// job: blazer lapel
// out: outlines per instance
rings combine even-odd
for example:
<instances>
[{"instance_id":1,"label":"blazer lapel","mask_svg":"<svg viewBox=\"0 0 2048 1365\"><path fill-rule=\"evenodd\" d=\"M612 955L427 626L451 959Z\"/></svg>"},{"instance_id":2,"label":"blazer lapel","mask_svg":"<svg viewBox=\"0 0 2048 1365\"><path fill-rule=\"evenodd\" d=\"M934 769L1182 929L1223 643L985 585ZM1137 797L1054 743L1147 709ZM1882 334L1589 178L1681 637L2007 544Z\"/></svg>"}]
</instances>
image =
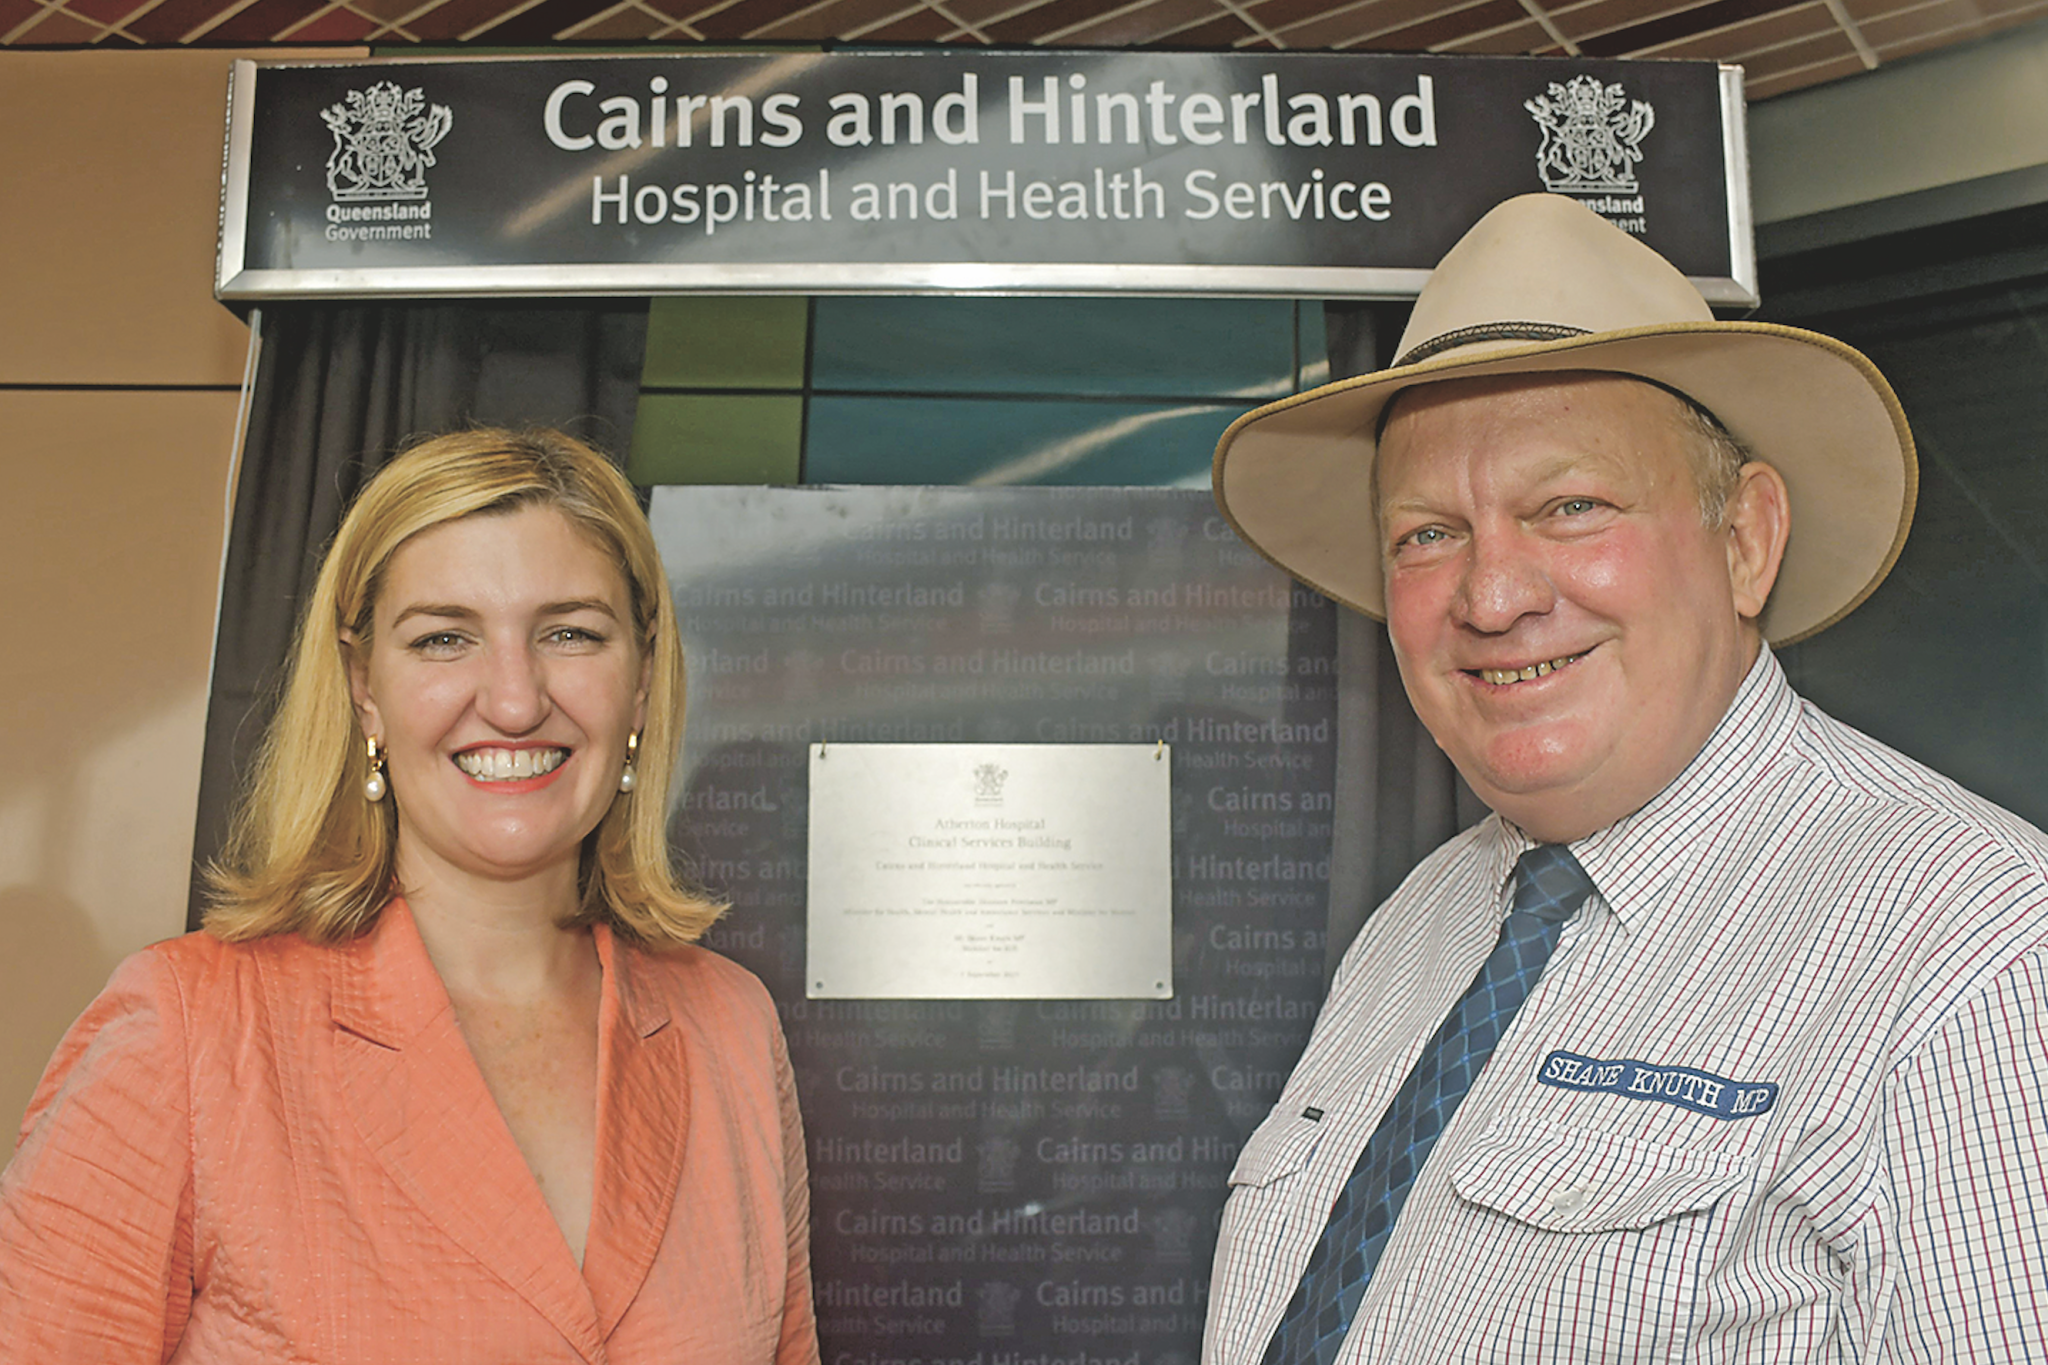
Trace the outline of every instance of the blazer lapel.
<instances>
[{"instance_id":1,"label":"blazer lapel","mask_svg":"<svg viewBox=\"0 0 2048 1365\"><path fill-rule=\"evenodd\" d=\"M689 1094L683 1032L671 1019L669 1005L635 949L615 942L604 925L594 931L606 979L600 1018L600 1059L596 1165L593 1213L582 1272L596 1306L601 1334L610 1335L645 1282L664 1236L679 1185L689 1124Z\"/></svg>"},{"instance_id":2,"label":"blazer lapel","mask_svg":"<svg viewBox=\"0 0 2048 1365\"><path fill-rule=\"evenodd\" d=\"M590 1294L459 1030L451 1005L403 901L394 898L371 933L334 951L332 994L336 1077L358 1130L382 1169L441 1230L545 1316L586 1360L603 1359L602 1339Z\"/></svg>"}]
</instances>

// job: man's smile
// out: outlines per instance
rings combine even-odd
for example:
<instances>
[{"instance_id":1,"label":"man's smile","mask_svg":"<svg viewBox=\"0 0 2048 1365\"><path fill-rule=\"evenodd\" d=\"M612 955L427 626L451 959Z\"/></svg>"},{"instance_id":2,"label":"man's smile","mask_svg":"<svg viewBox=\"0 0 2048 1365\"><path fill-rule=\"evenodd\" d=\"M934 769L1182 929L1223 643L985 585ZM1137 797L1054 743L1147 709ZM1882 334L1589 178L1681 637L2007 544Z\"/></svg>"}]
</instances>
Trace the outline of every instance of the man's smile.
<instances>
[{"instance_id":1,"label":"man's smile","mask_svg":"<svg viewBox=\"0 0 2048 1365\"><path fill-rule=\"evenodd\" d=\"M1507 686L1547 676L1584 658L1589 651L1581 652L1510 669L1488 668L1464 670L1470 675L1495 686Z\"/></svg>"}]
</instances>

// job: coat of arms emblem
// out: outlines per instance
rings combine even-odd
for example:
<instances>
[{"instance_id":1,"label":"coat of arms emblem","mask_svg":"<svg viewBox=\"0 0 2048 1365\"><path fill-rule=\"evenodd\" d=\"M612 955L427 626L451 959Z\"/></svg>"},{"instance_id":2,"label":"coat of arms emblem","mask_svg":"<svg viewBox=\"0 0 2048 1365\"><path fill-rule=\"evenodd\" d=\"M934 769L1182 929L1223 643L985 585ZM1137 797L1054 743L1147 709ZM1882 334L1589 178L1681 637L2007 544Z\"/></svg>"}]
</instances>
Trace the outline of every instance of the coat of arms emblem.
<instances>
[{"instance_id":1,"label":"coat of arms emblem","mask_svg":"<svg viewBox=\"0 0 2048 1365\"><path fill-rule=\"evenodd\" d=\"M1154 1116L1163 1119L1186 1119L1190 1113L1189 1103L1194 1081L1192 1073L1182 1067L1162 1067L1154 1074Z\"/></svg>"},{"instance_id":2,"label":"coat of arms emblem","mask_svg":"<svg viewBox=\"0 0 2048 1365\"><path fill-rule=\"evenodd\" d=\"M1637 193L1639 186L1634 167L1642 158L1640 144L1656 123L1653 107L1646 101L1628 99L1620 83L1604 84L1594 75L1581 75L1561 84L1552 81L1546 94L1526 100L1524 106L1542 130L1542 141L1537 153L1538 169L1546 190L1561 193Z\"/></svg>"},{"instance_id":3,"label":"coat of arms emblem","mask_svg":"<svg viewBox=\"0 0 2048 1365\"><path fill-rule=\"evenodd\" d=\"M1016 1167L1022 1148L1014 1141L1004 1136L997 1135L982 1141L978 1146L979 1165L978 1174L978 1191L985 1193L1014 1191Z\"/></svg>"},{"instance_id":4,"label":"coat of arms emblem","mask_svg":"<svg viewBox=\"0 0 2048 1365\"><path fill-rule=\"evenodd\" d=\"M1163 1210L1152 1215L1147 1221L1148 1230L1153 1240L1154 1256L1162 1262L1186 1262L1192 1260L1192 1245L1198 1222L1196 1216L1187 1209L1175 1207Z\"/></svg>"},{"instance_id":5,"label":"coat of arms emblem","mask_svg":"<svg viewBox=\"0 0 2048 1365\"><path fill-rule=\"evenodd\" d=\"M1008 1337L1015 1331L1015 1307L1023 1296L1021 1291L1007 1281L988 1281L977 1287L977 1324L980 1334L985 1337Z\"/></svg>"},{"instance_id":6,"label":"coat of arms emblem","mask_svg":"<svg viewBox=\"0 0 2048 1365\"><path fill-rule=\"evenodd\" d=\"M417 200L427 198L425 169L435 164L433 149L452 128L452 111L445 105L429 105L420 89L403 90L396 82L373 83L367 90L348 91L344 101L324 108L320 115L334 135L335 145L326 166L327 185L336 202Z\"/></svg>"}]
</instances>

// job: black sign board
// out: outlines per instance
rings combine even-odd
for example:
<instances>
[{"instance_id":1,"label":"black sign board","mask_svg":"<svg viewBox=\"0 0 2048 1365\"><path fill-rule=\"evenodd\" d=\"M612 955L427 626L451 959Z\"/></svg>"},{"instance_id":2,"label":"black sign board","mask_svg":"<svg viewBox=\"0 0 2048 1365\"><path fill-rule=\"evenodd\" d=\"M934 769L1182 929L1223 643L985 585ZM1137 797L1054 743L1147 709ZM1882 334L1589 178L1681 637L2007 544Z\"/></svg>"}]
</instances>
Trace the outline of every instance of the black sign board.
<instances>
[{"instance_id":1,"label":"black sign board","mask_svg":"<svg viewBox=\"0 0 2048 1365\"><path fill-rule=\"evenodd\" d=\"M1543 189L1576 197L1667 255L1716 303L1756 302L1739 69L1702 62L1324 54L920 51L390 61L321 65L235 64L217 292L222 298L610 292L1132 292L1407 297L1471 222L1502 198Z\"/></svg>"}]
</instances>

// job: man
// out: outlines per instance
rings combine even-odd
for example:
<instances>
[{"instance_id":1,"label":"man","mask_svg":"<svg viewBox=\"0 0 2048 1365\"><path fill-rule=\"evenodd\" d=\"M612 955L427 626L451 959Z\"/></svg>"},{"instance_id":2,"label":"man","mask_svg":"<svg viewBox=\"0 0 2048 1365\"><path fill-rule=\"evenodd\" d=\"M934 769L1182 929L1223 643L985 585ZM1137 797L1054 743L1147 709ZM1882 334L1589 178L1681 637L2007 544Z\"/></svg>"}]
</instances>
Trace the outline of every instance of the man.
<instances>
[{"instance_id":1,"label":"man","mask_svg":"<svg viewBox=\"0 0 2048 1365\"><path fill-rule=\"evenodd\" d=\"M1825 337L1769 324L1721 323L1672 266L1573 202L1539 194L1500 205L1451 251L1421 295L1395 366L1248 414L1218 447L1217 499L1245 537L1292 574L1385 622L1415 711L1495 816L1436 850L1371 918L1345 958L1305 1055L1236 1166L1218 1248L1204 1359L1213 1362L2012 1360L2048 1357L2048 837L1801 702L1766 647L1822 630L1868 595L1898 555L1916 489L1911 439L1890 388L1865 358Z\"/></svg>"}]
</instances>

